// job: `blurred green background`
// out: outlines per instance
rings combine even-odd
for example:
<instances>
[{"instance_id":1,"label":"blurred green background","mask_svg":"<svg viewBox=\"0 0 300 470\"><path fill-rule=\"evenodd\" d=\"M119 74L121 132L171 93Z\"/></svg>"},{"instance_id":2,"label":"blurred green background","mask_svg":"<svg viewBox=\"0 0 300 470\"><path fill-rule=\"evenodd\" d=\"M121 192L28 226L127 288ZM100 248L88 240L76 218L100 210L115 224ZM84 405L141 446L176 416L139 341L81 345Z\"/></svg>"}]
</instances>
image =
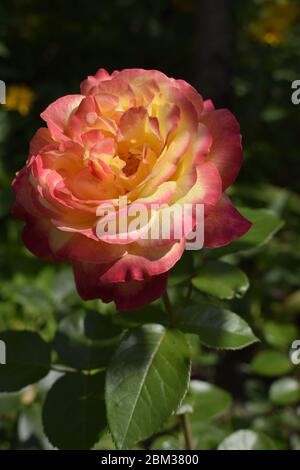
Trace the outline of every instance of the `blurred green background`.
<instances>
[{"instance_id":1,"label":"blurred green background","mask_svg":"<svg viewBox=\"0 0 300 470\"><path fill-rule=\"evenodd\" d=\"M285 225L270 243L252 253L239 257L238 261L249 277L251 287L243 298L229 303L232 309L248 320L262 343L238 352L212 352L193 341L195 363L193 377L214 383L231 394L233 402L217 397L221 404L218 412L200 417L193 425L199 449L214 449L231 431L246 428L262 431L272 437L278 448L300 450L300 408L299 369L291 364L288 353L292 341L300 337L300 176L299 134L300 122L300 106L291 104L292 82L300 78L300 2L289 0L111 0L69 1L47 0L0 0L0 78L7 84L7 103L0 108L0 330L24 328L39 332L45 339L52 340L59 320L69 313L82 309L83 305L75 291L70 269L66 266L54 266L34 258L20 242L21 224L11 218L10 211L13 199L10 187L15 172L24 165L30 140L36 129L43 124L38 114L51 102L64 94L77 93L82 80L102 67L110 70L134 67L158 69L175 78L183 78L195 86L205 99L212 98L218 107L225 106L232 110L240 121L243 137L245 164L235 186L231 190L232 197L241 206L269 208L284 220ZM47 388L54 378L50 376L41 383L11 395L0 394L0 449L51 448L42 431L40 409ZM155 448L172 446L172 439L166 438L150 444ZM89 302L89 307L99 309L98 303ZM105 440L98 447L110 446Z\"/></svg>"}]
</instances>

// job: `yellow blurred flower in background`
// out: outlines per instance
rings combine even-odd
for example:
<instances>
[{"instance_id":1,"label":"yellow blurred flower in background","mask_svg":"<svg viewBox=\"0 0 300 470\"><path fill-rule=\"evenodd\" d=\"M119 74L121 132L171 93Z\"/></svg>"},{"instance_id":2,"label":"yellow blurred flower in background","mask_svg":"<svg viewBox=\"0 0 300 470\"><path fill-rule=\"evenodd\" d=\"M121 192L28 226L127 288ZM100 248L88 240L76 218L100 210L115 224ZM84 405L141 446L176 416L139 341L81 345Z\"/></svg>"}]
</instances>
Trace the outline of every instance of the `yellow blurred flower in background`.
<instances>
[{"instance_id":1,"label":"yellow blurred flower in background","mask_svg":"<svg viewBox=\"0 0 300 470\"><path fill-rule=\"evenodd\" d=\"M193 10L194 5L194 1L192 0L171 0L175 8L180 11L185 12L189 12Z\"/></svg>"},{"instance_id":2,"label":"yellow blurred flower in background","mask_svg":"<svg viewBox=\"0 0 300 470\"><path fill-rule=\"evenodd\" d=\"M294 3L286 1L276 2L273 1L272 3L268 2L263 7L257 20L250 24L250 31L252 34L259 42L273 46L281 44L285 39L286 34L291 28L300 15L300 6Z\"/></svg>"},{"instance_id":3,"label":"yellow blurred flower in background","mask_svg":"<svg viewBox=\"0 0 300 470\"><path fill-rule=\"evenodd\" d=\"M13 110L18 112L24 116L28 114L32 106L32 104L35 98L35 94L29 86L25 85L10 85L7 87L6 102L3 106L8 110Z\"/></svg>"}]
</instances>

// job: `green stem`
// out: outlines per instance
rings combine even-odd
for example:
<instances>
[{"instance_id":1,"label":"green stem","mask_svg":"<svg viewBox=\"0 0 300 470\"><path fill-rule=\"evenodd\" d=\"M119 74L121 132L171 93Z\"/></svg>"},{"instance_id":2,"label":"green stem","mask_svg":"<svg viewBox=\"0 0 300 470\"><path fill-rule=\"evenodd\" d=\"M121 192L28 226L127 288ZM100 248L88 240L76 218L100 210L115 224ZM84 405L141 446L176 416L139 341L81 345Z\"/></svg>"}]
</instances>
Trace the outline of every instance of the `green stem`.
<instances>
[{"instance_id":1,"label":"green stem","mask_svg":"<svg viewBox=\"0 0 300 470\"><path fill-rule=\"evenodd\" d=\"M185 439L185 446L186 450L191 450L193 449L193 445L192 432L190 424L188 414L184 414L180 416L180 417L183 430ZM168 313L171 323L175 322L174 321L174 313L173 309L167 290L166 290L162 297L167 314ZM189 296L191 295L192 291L192 284L191 287L191 291L189 292Z\"/></svg>"},{"instance_id":2,"label":"green stem","mask_svg":"<svg viewBox=\"0 0 300 470\"><path fill-rule=\"evenodd\" d=\"M162 297L163 302L167 313L169 316L171 323L173 323L174 319L174 314L172 306L167 290L166 290Z\"/></svg>"},{"instance_id":3,"label":"green stem","mask_svg":"<svg viewBox=\"0 0 300 470\"><path fill-rule=\"evenodd\" d=\"M62 373L75 372L76 372L76 369L69 367L71 368L67 367L69 368L63 367L58 367L54 365L51 365L50 368L50 370Z\"/></svg>"},{"instance_id":4,"label":"green stem","mask_svg":"<svg viewBox=\"0 0 300 470\"><path fill-rule=\"evenodd\" d=\"M187 292L186 297L184 301L184 306L187 306L191 298L193 291L193 286L191 281L190 279Z\"/></svg>"},{"instance_id":5,"label":"green stem","mask_svg":"<svg viewBox=\"0 0 300 470\"><path fill-rule=\"evenodd\" d=\"M193 450L193 440L191 427L189 419L188 414L184 414L180 416L183 430L184 434L185 442L185 449L188 450Z\"/></svg>"}]
</instances>

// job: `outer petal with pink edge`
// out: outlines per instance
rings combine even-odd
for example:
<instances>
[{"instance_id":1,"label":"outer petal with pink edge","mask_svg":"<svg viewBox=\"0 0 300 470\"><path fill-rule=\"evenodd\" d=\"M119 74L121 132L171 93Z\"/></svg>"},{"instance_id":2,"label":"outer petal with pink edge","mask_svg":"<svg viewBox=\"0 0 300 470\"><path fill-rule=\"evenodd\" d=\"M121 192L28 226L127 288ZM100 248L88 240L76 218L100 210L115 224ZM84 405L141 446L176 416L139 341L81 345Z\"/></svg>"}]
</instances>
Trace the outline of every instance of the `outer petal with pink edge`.
<instances>
[{"instance_id":1,"label":"outer petal with pink edge","mask_svg":"<svg viewBox=\"0 0 300 470\"><path fill-rule=\"evenodd\" d=\"M53 144L54 142L51 137L51 135L48 129L46 128L39 128L33 137L30 143L30 147L29 154L30 156L35 155L37 155L42 148L50 144Z\"/></svg>"},{"instance_id":2,"label":"outer petal with pink edge","mask_svg":"<svg viewBox=\"0 0 300 470\"><path fill-rule=\"evenodd\" d=\"M221 199L215 208L204 221L204 248L217 248L226 245L245 234L251 227L252 223L242 216L232 204L228 196L223 195Z\"/></svg>"},{"instance_id":3,"label":"outer petal with pink edge","mask_svg":"<svg viewBox=\"0 0 300 470\"><path fill-rule=\"evenodd\" d=\"M24 228L22 234L22 240L24 244L27 248L30 251L36 256L47 261L56 262L62 261L54 255L50 247L48 240L48 235L50 227L50 223L46 220L42 219L32 219Z\"/></svg>"},{"instance_id":4,"label":"outer petal with pink edge","mask_svg":"<svg viewBox=\"0 0 300 470\"><path fill-rule=\"evenodd\" d=\"M128 311L140 308L146 304L159 298L165 291L167 284L168 273L164 273L157 276L150 277L142 281L131 280L126 282L114 283L106 283L99 281L99 270L102 271L102 266L90 263L73 263L73 267L75 278L76 286L79 294L83 300L87 300L100 299L106 303L114 301L118 309L122 311Z\"/></svg>"},{"instance_id":5,"label":"outer petal with pink edge","mask_svg":"<svg viewBox=\"0 0 300 470\"><path fill-rule=\"evenodd\" d=\"M121 282L131 280L139 281L144 280L151 276L155 276L170 270L181 257L185 247L185 241L183 238L182 240L162 247L154 247L150 250L146 250L138 246L130 247L131 251L116 261L108 265L103 265L101 272L99 271L99 278L101 282L112 283Z\"/></svg>"},{"instance_id":6,"label":"outer petal with pink edge","mask_svg":"<svg viewBox=\"0 0 300 470\"><path fill-rule=\"evenodd\" d=\"M100 82L111 79L109 74L105 69L101 68L100 68L95 75L96 76L89 76L82 82L80 86L81 92L84 95L88 95L93 88L97 86Z\"/></svg>"},{"instance_id":7,"label":"outer petal with pink edge","mask_svg":"<svg viewBox=\"0 0 300 470\"><path fill-rule=\"evenodd\" d=\"M237 176L242 165L242 151L240 129L239 124L231 112L225 109L213 110L206 112L201 119L202 124L206 125L212 136L212 145L209 153L207 157L209 161L215 164L219 171L223 182L223 192L233 183ZM209 109L209 105L205 107Z\"/></svg>"},{"instance_id":8,"label":"outer petal with pink edge","mask_svg":"<svg viewBox=\"0 0 300 470\"><path fill-rule=\"evenodd\" d=\"M54 140L63 141L70 140L70 138L66 135L65 131L68 125L70 116L71 116L73 111L78 107L81 102L85 97L82 95L67 95L63 97L58 99L48 106L45 111L41 115L42 119L46 122L51 135Z\"/></svg>"},{"instance_id":9,"label":"outer petal with pink edge","mask_svg":"<svg viewBox=\"0 0 300 470\"><path fill-rule=\"evenodd\" d=\"M126 245L109 245L99 240L93 240L79 233L66 232L59 230L52 225L48 235L50 249L55 255L62 260L80 261L84 262L99 263L111 263L120 258L126 254Z\"/></svg>"}]
</instances>

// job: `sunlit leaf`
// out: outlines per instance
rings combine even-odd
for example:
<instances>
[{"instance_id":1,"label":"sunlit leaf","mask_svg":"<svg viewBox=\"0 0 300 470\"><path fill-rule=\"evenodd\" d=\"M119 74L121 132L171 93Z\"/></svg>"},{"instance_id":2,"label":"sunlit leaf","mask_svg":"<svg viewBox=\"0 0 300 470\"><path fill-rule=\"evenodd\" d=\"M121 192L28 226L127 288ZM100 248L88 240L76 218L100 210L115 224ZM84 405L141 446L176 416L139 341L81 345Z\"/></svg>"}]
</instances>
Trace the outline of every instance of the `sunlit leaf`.
<instances>
[{"instance_id":1,"label":"sunlit leaf","mask_svg":"<svg viewBox=\"0 0 300 470\"><path fill-rule=\"evenodd\" d=\"M280 405L290 405L296 403L300 400L300 386L299 381L293 378L289 377L285 377L277 380L271 385L269 393L271 399L273 403Z\"/></svg>"},{"instance_id":2,"label":"sunlit leaf","mask_svg":"<svg viewBox=\"0 0 300 470\"><path fill-rule=\"evenodd\" d=\"M188 306L182 309L178 314L176 322L176 326L184 332L197 334L203 344L212 347L226 349L239 349L247 346L258 340L257 339L248 324L240 317L236 314L228 310L204 302Z\"/></svg>"},{"instance_id":3,"label":"sunlit leaf","mask_svg":"<svg viewBox=\"0 0 300 470\"><path fill-rule=\"evenodd\" d=\"M270 438L262 433L255 432L251 430L241 430L234 433L229 436L219 445L218 450L277 450L275 445Z\"/></svg>"},{"instance_id":4,"label":"sunlit leaf","mask_svg":"<svg viewBox=\"0 0 300 470\"><path fill-rule=\"evenodd\" d=\"M166 435L159 437L153 441L150 448L153 452L153 450L178 450L182 449L177 438L175 436L171 435Z\"/></svg>"},{"instance_id":5,"label":"sunlit leaf","mask_svg":"<svg viewBox=\"0 0 300 470\"><path fill-rule=\"evenodd\" d=\"M132 331L124 338L113 359L107 371L106 392L106 400L109 426L117 446L120 449L131 448L135 443L147 438L160 429L168 417L177 410L186 392L188 384L190 367L189 349L185 336L179 331L166 329L160 325L147 325Z\"/></svg>"},{"instance_id":6,"label":"sunlit leaf","mask_svg":"<svg viewBox=\"0 0 300 470\"><path fill-rule=\"evenodd\" d=\"M198 268L196 277L192 278L192 283L197 289L206 294L217 297L221 299L231 299L235 297L240 297L245 294L249 286L249 282L247 276L238 267L219 261L211 261L204 264L202 267Z\"/></svg>"},{"instance_id":7,"label":"sunlit leaf","mask_svg":"<svg viewBox=\"0 0 300 470\"><path fill-rule=\"evenodd\" d=\"M265 350L258 353L253 359L251 363L251 369L254 373L265 376L273 377L279 376L289 372L293 367L293 365L290 360L289 356L278 351L272 350Z\"/></svg>"},{"instance_id":8,"label":"sunlit leaf","mask_svg":"<svg viewBox=\"0 0 300 470\"><path fill-rule=\"evenodd\" d=\"M263 331L265 339L269 344L275 348L284 349L288 349L294 340L297 339L297 328L292 324L282 323L271 321L269 321L263 324Z\"/></svg>"},{"instance_id":9,"label":"sunlit leaf","mask_svg":"<svg viewBox=\"0 0 300 470\"><path fill-rule=\"evenodd\" d=\"M182 407L188 404L190 406L194 419L202 422L214 419L227 412L230 408L232 404L232 400L230 394L224 390L214 385L207 382L196 380L192 380L187 395L184 400Z\"/></svg>"}]
</instances>

